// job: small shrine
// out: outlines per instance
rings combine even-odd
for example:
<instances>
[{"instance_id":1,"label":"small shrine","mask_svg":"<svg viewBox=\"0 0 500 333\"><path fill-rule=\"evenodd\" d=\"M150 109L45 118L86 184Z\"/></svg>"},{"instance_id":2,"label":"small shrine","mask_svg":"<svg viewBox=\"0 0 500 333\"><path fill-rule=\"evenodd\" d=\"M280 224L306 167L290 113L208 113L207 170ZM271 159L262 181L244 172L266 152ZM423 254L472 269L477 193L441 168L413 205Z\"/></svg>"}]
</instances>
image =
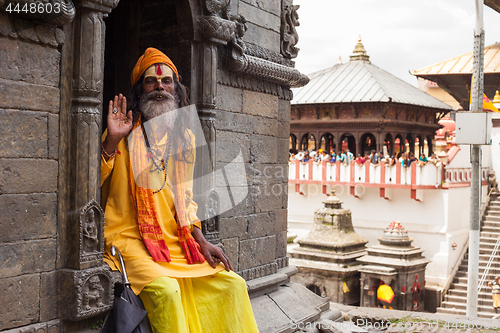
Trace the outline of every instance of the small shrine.
<instances>
[{"instance_id":1,"label":"small shrine","mask_svg":"<svg viewBox=\"0 0 500 333\"><path fill-rule=\"evenodd\" d=\"M330 196L324 203L324 207L315 211L314 216L314 226L310 233L302 239L298 240L299 247L289 250L290 264L298 268L299 273L292 277L292 281L304 285L321 296L329 297L331 301L342 304L355 305L359 304L360 278L359 270L362 266L356 259L367 254L365 245L368 241L360 236L355 232L352 224L351 211L342 207L342 201L336 196L333 187Z\"/></svg>"},{"instance_id":2,"label":"small shrine","mask_svg":"<svg viewBox=\"0 0 500 333\"><path fill-rule=\"evenodd\" d=\"M424 301L425 267L431 261L422 256L423 250L411 245L413 239L409 238L408 233L399 222L394 221L385 230L382 237L378 239L380 244L367 249L368 254L357 259L363 266L360 270L361 276L361 292L360 305L366 307L373 307L386 306L397 310L414 311L423 311L425 307ZM391 286L394 296L389 302L381 302L377 295L377 291L381 285Z\"/></svg>"}]
</instances>

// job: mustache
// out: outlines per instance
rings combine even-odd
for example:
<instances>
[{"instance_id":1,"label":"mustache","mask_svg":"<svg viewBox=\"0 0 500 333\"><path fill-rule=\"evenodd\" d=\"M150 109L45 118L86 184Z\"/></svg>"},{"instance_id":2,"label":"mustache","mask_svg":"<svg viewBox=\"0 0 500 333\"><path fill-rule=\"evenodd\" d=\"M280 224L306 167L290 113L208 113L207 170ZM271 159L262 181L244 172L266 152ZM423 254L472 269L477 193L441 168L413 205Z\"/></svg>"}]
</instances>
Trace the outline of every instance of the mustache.
<instances>
[{"instance_id":1,"label":"mustache","mask_svg":"<svg viewBox=\"0 0 500 333\"><path fill-rule=\"evenodd\" d=\"M174 96L166 91L162 90L158 90L148 93L144 94L142 97L143 100L146 101L160 97L162 97L168 99L175 100Z\"/></svg>"}]
</instances>

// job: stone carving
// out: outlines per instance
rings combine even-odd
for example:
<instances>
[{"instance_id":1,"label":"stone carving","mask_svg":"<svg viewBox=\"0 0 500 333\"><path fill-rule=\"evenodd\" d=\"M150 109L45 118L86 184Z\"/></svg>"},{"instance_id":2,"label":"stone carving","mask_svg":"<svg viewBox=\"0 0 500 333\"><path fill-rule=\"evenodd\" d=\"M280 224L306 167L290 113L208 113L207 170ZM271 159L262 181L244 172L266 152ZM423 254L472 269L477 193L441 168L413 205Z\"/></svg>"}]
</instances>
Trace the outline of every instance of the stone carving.
<instances>
[{"instance_id":1,"label":"stone carving","mask_svg":"<svg viewBox=\"0 0 500 333\"><path fill-rule=\"evenodd\" d=\"M237 273L243 278L247 281L258 278L277 273L278 269L278 264L275 262L273 262L268 264L252 268L238 272Z\"/></svg>"},{"instance_id":2,"label":"stone carving","mask_svg":"<svg viewBox=\"0 0 500 333\"><path fill-rule=\"evenodd\" d=\"M101 285L99 276L96 275L89 278L87 282L84 286L83 293L83 308L86 310L90 310L93 308L99 308L104 306L103 300L104 294L104 289Z\"/></svg>"},{"instance_id":3,"label":"stone carving","mask_svg":"<svg viewBox=\"0 0 500 333\"><path fill-rule=\"evenodd\" d=\"M244 74L263 80L272 82L289 87L301 87L309 82L309 78L295 69L263 59L248 55L244 53L245 49L240 45L233 43L229 56L226 57L228 69L234 72Z\"/></svg>"},{"instance_id":4,"label":"stone carving","mask_svg":"<svg viewBox=\"0 0 500 333\"><path fill-rule=\"evenodd\" d=\"M243 44L245 49L245 54L263 59L283 65L290 67L294 67L296 63L290 59L284 58L282 54L277 52L274 52L260 46L249 43L240 40L240 44Z\"/></svg>"},{"instance_id":5,"label":"stone carving","mask_svg":"<svg viewBox=\"0 0 500 333\"><path fill-rule=\"evenodd\" d=\"M104 212L98 203L93 198L89 203L75 212L69 215L71 223L69 233L69 237L75 237L69 240L69 246L71 249L69 253L69 263L71 268L82 269L94 266L102 265L104 246L103 227L104 223Z\"/></svg>"},{"instance_id":6,"label":"stone carving","mask_svg":"<svg viewBox=\"0 0 500 333\"><path fill-rule=\"evenodd\" d=\"M236 75L238 74L220 70L218 77L218 83L229 86L270 94L277 96L282 99L287 100L293 100L293 94L291 90L276 83L267 81L259 80L259 79L246 76Z\"/></svg>"},{"instance_id":7,"label":"stone carving","mask_svg":"<svg viewBox=\"0 0 500 333\"><path fill-rule=\"evenodd\" d=\"M218 14L218 12L227 8L230 2L230 0L205 0L204 3L206 10L212 14Z\"/></svg>"},{"instance_id":8,"label":"stone carving","mask_svg":"<svg viewBox=\"0 0 500 333\"><path fill-rule=\"evenodd\" d=\"M107 311L112 308L113 298L113 290L115 279L112 275L111 271L107 265L81 270L64 269L58 272L60 275L59 280L61 284L60 297L61 304L65 305L60 309L62 319L77 320L88 318Z\"/></svg>"},{"instance_id":9,"label":"stone carving","mask_svg":"<svg viewBox=\"0 0 500 333\"><path fill-rule=\"evenodd\" d=\"M246 19L241 15L232 16L229 10L229 6L225 6L220 15L212 15L203 17L198 20L198 28L202 35L210 41L221 44L226 45L229 41L241 38L247 30L246 23Z\"/></svg>"},{"instance_id":10,"label":"stone carving","mask_svg":"<svg viewBox=\"0 0 500 333\"><path fill-rule=\"evenodd\" d=\"M289 258L287 255L286 257L278 258L275 260L278 266L278 269L281 269L286 267L289 266Z\"/></svg>"},{"instance_id":11,"label":"stone carving","mask_svg":"<svg viewBox=\"0 0 500 333\"><path fill-rule=\"evenodd\" d=\"M52 47L57 48L63 45L65 39L63 31L55 26L45 26L39 25L24 19L11 17L3 12L0 15L0 35L7 36L14 38L19 38L31 42L38 43Z\"/></svg>"},{"instance_id":12,"label":"stone carving","mask_svg":"<svg viewBox=\"0 0 500 333\"><path fill-rule=\"evenodd\" d=\"M89 262L97 260L102 260L104 247L104 241L101 230L102 230L104 218L104 213L101 207L93 198L87 205L80 210L79 219L80 230L79 228L80 240L79 250L80 258L80 262Z\"/></svg>"},{"instance_id":13,"label":"stone carving","mask_svg":"<svg viewBox=\"0 0 500 333\"><path fill-rule=\"evenodd\" d=\"M298 5L291 6L285 6L283 13L282 11L281 34L281 52L285 58L294 58L298 56L299 49L295 47L299 39L298 34L295 27L300 25L298 21L299 17L297 11L300 6Z\"/></svg>"},{"instance_id":14,"label":"stone carving","mask_svg":"<svg viewBox=\"0 0 500 333\"><path fill-rule=\"evenodd\" d=\"M51 321L24 326L20 328L10 329L12 330L3 331L1 332L8 333L61 333L62 331L62 326L60 320L51 320Z\"/></svg>"},{"instance_id":15,"label":"stone carving","mask_svg":"<svg viewBox=\"0 0 500 333\"><path fill-rule=\"evenodd\" d=\"M97 227L94 209L89 209L86 215L86 219L83 226L83 252L92 252L98 250L98 245L99 241L98 236L98 227Z\"/></svg>"},{"instance_id":16,"label":"stone carving","mask_svg":"<svg viewBox=\"0 0 500 333\"><path fill-rule=\"evenodd\" d=\"M204 36L210 41L226 45L228 41L233 40L236 29L236 23L228 20L223 19L217 16L210 16L208 17L204 17L198 20L198 27Z\"/></svg>"},{"instance_id":17,"label":"stone carving","mask_svg":"<svg viewBox=\"0 0 500 333\"><path fill-rule=\"evenodd\" d=\"M210 241L215 244L219 242L219 205L220 200L218 195L216 191L212 190L205 199L203 207L204 221L202 226L205 237Z\"/></svg>"},{"instance_id":18,"label":"stone carving","mask_svg":"<svg viewBox=\"0 0 500 333\"><path fill-rule=\"evenodd\" d=\"M10 15L27 19L38 24L57 26L62 26L72 22L75 17L76 12L75 7L71 0L22 0L15 2L5 1L0 7L4 13L8 10ZM19 10L15 10L16 4L19 4ZM25 6L30 9L26 11L22 10ZM30 8L37 8L34 11Z\"/></svg>"}]
</instances>

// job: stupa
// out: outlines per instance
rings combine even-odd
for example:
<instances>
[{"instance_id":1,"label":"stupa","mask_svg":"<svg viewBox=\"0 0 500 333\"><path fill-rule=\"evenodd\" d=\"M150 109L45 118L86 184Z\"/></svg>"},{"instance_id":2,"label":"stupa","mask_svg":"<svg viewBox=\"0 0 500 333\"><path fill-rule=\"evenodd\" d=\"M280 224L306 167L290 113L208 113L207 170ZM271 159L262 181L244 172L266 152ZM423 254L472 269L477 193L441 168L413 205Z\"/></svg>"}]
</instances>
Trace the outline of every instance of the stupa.
<instances>
[{"instance_id":1,"label":"stupa","mask_svg":"<svg viewBox=\"0 0 500 333\"><path fill-rule=\"evenodd\" d=\"M352 305L359 304L360 278L359 270L362 266L356 259L367 254L364 246L368 241L360 236L355 232L352 224L351 211L342 207L342 203L335 194L335 190L332 188L331 195L324 203L324 207L315 211L314 216L314 226L310 233L302 239L298 240L299 247L289 250L290 264L297 267L299 273L292 277L292 281L302 284L322 296L327 297L333 302Z\"/></svg>"},{"instance_id":2,"label":"stupa","mask_svg":"<svg viewBox=\"0 0 500 333\"><path fill-rule=\"evenodd\" d=\"M380 244L367 249L368 254L357 259L363 266L360 270L361 276L361 306L372 307L381 305L377 298L377 289L382 284L388 284L393 290L395 295L390 305L393 309L412 311L424 310L425 306L424 301L425 267L431 261L422 256L423 250L418 247L412 246L413 239L409 237L408 233L399 222L394 221L385 230L382 237L378 239Z\"/></svg>"}]
</instances>

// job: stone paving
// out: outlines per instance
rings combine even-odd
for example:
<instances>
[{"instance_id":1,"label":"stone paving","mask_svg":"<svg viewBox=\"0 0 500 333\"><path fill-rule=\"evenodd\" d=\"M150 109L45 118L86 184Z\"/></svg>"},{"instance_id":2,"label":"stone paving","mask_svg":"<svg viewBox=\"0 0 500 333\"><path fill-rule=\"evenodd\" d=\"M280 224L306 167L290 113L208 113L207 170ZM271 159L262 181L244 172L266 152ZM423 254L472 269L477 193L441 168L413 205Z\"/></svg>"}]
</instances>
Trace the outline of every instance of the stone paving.
<instances>
[{"instance_id":1,"label":"stone paving","mask_svg":"<svg viewBox=\"0 0 500 333\"><path fill-rule=\"evenodd\" d=\"M370 333L383 332L399 333L406 332L419 332L458 333L462 332L473 333L479 332L483 333L496 332L500 332L500 319L488 319L482 318L474 319L463 316L437 313L414 312L374 308L357 307L331 303L331 308L340 310L344 316L344 320L351 320L351 323L356 324L361 330L350 327L346 321L344 326L336 328L338 330L331 330L331 332L372 332Z\"/></svg>"}]
</instances>

